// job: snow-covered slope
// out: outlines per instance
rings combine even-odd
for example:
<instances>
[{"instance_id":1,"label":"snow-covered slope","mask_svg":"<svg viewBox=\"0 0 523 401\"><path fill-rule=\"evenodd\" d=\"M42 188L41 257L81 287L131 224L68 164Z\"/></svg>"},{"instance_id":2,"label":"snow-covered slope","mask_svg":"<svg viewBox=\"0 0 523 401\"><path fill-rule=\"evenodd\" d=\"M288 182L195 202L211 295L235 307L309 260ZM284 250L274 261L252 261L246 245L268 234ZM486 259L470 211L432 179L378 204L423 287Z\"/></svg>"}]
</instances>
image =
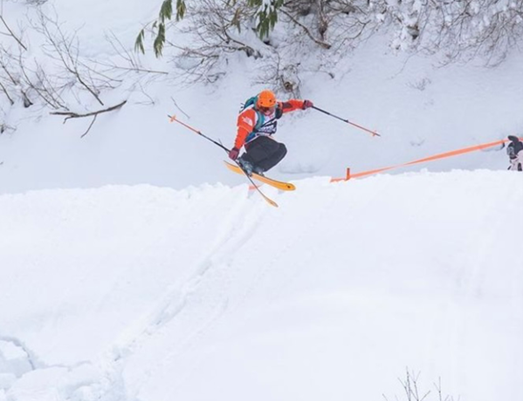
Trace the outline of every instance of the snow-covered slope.
<instances>
[{"instance_id":1,"label":"snow-covered slope","mask_svg":"<svg viewBox=\"0 0 523 401\"><path fill-rule=\"evenodd\" d=\"M221 184L178 190L149 186L112 186L87 190L46 190L0 196L0 400L17 401L108 400L290 400L367 400L403 398L399 378L404 379L406 368L421 373L417 383L421 390L435 390L433 384L441 378L443 392L463 401L522 400L520 381L523 374L523 273L520 256L522 227L523 175L510 172L456 171L449 173L428 173L381 176L331 185L326 177L296 181L297 192L283 194L264 188L281 206L273 209L243 185L231 188Z\"/></svg>"},{"instance_id":2,"label":"snow-covered slope","mask_svg":"<svg viewBox=\"0 0 523 401\"><path fill-rule=\"evenodd\" d=\"M480 60L464 65L439 66L437 59L415 54L396 53L389 48L389 38L377 35L332 68L331 76L317 70L312 45L311 54L300 59L300 96L314 101L317 106L381 133L382 138L372 138L362 131L316 111L297 112L282 118L277 138L287 145L289 154L271 174L280 177L299 179L320 175L343 176L347 166L358 171L403 163L442 152L503 138L510 134L521 134L523 91L518 82L523 82L522 55L515 51L497 68L484 68ZM127 99L127 104L118 111L100 115L87 135L81 139L92 121L86 118L73 119L64 124L62 117L52 116L38 103L30 109L24 109L21 104L9 105L5 97L1 98L4 123L13 128L0 136L0 193L11 193L34 189L91 187L126 184L151 184L179 189L204 183L236 185L242 181L224 169L220 161L226 156L221 149L203 141L181 126L168 123L167 114L173 114L231 148L236 132L236 118L240 104L266 86L259 78L265 61L234 54L227 56L228 73L214 84L180 87L175 80L178 74L168 56L156 61L150 52L139 60L144 67L167 72L171 75L145 78L132 88L129 82L115 90L101 93L106 108ZM94 60L121 62L122 58L103 37L113 33L126 49L131 49L140 26L154 17L156 9L153 5L144 8L141 0L126 1L122 7L115 1L87 1L49 0L42 6L47 13L54 9L66 32L76 32L82 54ZM426 166L432 171L485 168L499 170L508 167L505 152L482 152L439 161ZM65 93L65 98L73 111L82 113L103 109L92 97L85 96L78 105L75 96ZM27 5L10 1L3 4L12 24L17 17L26 24ZM32 54L38 55L39 40L27 29L24 33ZM278 93L283 100L290 95ZM416 165L407 171L419 171Z\"/></svg>"},{"instance_id":3,"label":"snow-covered slope","mask_svg":"<svg viewBox=\"0 0 523 401\"><path fill-rule=\"evenodd\" d=\"M388 38L377 34L326 72L319 72L314 45L298 59L301 96L332 113L382 133L381 139L313 110L293 113L280 120L278 136L290 152L270 176L295 181L298 191L285 194L263 187L281 206L271 209L256 193L249 193L244 179L222 167L223 151L179 125L168 123L167 114L173 114L227 146L232 146L239 104L267 85L258 81L266 60L228 54L226 74L214 83L179 87L172 58L155 59L150 52L139 60L140 66L168 73L140 78L130 72L116 89L101 91L104 107L128 101L119 111L99 115L91 130L83 137L92 120L83 118L64 121L37 101L29 109L0 95L0 125L7 128L0 136L0 401L214 401L287 401L404 399L401 383L408 371L418 376L419 392L434 391L426 401L439 399L433 384L440 378L443 392L463 401L522 401L523 353L523 265L521 261L523 174L504 171L508 164L504 151L478 152L411 167L385 175L332 184L327 176L342 177L349 166L354 173L404 162L521 133L523 93L522 55L516 50L497 68L484 68L480 62L440 67L437 58L391 51ZM36 4L57 19L66 34L76 33L80 54L90 61L122 62L122 54L104 38L110 35L129 51L141 26L156 17L159 5L142 1L54 0L31 2L9 0L1 3L2 15L27 46L27 68L42 55L42 39L27 24L35 19ZM71 111L85 113L103 108L86 92L62 94ZM285 32L279 29L274 42L287 46ZM17 46L9 35L2 35L2 47ZM46 58L45 71L50 75L57 67Z\"/></svg>"}]
</instances>

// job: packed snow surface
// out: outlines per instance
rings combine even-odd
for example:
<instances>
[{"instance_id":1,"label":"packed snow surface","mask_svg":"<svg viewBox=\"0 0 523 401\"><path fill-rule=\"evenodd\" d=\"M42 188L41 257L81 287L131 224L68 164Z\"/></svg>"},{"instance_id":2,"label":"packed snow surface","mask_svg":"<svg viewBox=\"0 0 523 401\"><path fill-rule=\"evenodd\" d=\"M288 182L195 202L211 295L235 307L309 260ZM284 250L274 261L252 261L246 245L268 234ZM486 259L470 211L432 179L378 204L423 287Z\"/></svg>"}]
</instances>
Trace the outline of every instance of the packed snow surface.
<instances>
[{"instance_id":1,"label":"packed snow surface","mask_svg":"<svg viewBox=\"0 0 523 401\"><path fill-rule=\"evenodd\" d=\"M0 256L2 276L0 287L0 401L121 400L306 400L401 399L406 369L419 375L417 386L436 395L434 384L440 379L443 392L463 401L523 400L523 364L523 273L521 258L523 175L514 172L478 170L377 176L333 184L321 177L295 181L298 191L282 194L268 187L262 188L281 205L273 209L246 186L206 185L178 190L152 186L108 186L96 189L44 190L0 196Z\"/></svg>"}]
</instances>

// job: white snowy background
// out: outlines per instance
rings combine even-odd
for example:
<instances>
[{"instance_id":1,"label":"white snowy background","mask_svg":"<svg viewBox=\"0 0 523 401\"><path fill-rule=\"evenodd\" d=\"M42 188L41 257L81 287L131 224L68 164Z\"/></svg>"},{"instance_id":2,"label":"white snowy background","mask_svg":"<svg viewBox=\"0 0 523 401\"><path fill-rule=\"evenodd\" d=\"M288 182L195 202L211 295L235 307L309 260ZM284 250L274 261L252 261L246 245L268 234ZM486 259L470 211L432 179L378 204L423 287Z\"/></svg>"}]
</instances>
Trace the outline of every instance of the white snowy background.
<instances>
[{"instance_id":1,"label":"white snowy background","mask_svg":"<svg viewBox=\"0 0 523 401\"><path fill-rule=\"evenodd\" d=\"M124 86L104 95L108 105L129 101L119 111L100 115L86 136L90 120L50 116L48 108L3 104L2 121L12 128L0 135L0 401L125 400L140 401L203 400L351 400L406 399L402 385L407 370L416 376L420 392L437 401L440 380L443 395L465 401L523 400L523 262L521 258L523 227L523 174L506 171L508 161L503 149L477 152L348 182L330 183L329 177L343 177L348 166L355 172L406 162L439 153L521 134L523 122L523 56L515 49L500 66L487 68L479 61L441 67L434 57L392 51L386 38L377 35L336 65L334 78L314 72L314 55L303 55L302 63L312 68L302 75L301 95L321 108L382 133L380 139L314 110L293 113L280 121L277 137L288 146L288 155L270 176L294 182L298 191L284 194L266 186L261 189L280 205L273 209L248 188L244 178L223 168L224 152L180 125L167 122L171 113L228 147L232 146L239 104L265 86L252 84L259 62L240 55L230 57L227 75L212 85L180 86L168 78L145 82L144 90ZM50 0L42 6L55 9L66 29L77 31L84 55L95 58L118 58L104 38L109 31L131 49L140 27L157 13L158 5L140 2ZM14 25L32 15L25 1L2 2L3 14ZM172 65L149 54L143 58L149 67L169 71ZM87 98L80 113L101 108L92 98ZM28 52L40 53L36 42ZM13 38L1 36L4 46Z\"/></svg>"}]
</instances>

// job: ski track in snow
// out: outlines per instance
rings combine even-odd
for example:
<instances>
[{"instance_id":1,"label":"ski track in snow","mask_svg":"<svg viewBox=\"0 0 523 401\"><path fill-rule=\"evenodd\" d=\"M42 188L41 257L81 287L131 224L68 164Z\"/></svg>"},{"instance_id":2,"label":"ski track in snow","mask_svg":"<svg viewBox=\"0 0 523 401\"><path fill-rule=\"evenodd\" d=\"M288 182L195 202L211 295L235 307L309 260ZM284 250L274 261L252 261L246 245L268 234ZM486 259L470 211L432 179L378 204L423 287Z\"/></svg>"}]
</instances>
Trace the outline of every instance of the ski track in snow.
<instances>
[{"instance_id":1,"label":"ski track in snow","mask_svg":"<svg viewBox=\"0 0 523 401\"><path fill-rule=\"evenodd\" d=\"M352 317L355 329L363 323L361 313L369 312L368 331L378 327L373 311L375 307L403 308L399 316L417 316L419 307L433 315L418 342L419 356L398 363L431 375L447 374L442 383L452 390L473 387L468 374L471 343L480 346L490 337L496 339L504 331L494 323L482 321L481 312L491 318L499 306L510 306L499 319L506 323L509 336L521 332L522 310L521 265L506 263L505 246L518 248L519 238L515 235L504 238L506 232L515 233L514 224L522 226L522 218L513 222L523 196L523 189L511 190L521 177L511 174L458 172L447 174L412 174L333 184L322 178L297 181L297 192L280 194L270 188L267 193L278 200L280 209L272 209L253 193L247 194L246 187L192 189L182 194L177 193L162 218L162 208L172 201L160 200L164 190L151 188L152 196L144 189L125 188L131 199L114 205L92 203L84 194L96 194L97 190L42 192L42 199L56 197L58 211L68 206L92 211L92 218L104 216L117 204L125 214L127 201L139 212L143 197L160 212L149 216L146 208L140 221L123 222L122 233L131 230L148 241L137 241L135 261L139 267L159 262L153 257L158 251L165 254L173 269L183 267L175 282L165 282L161 293L150 299L149 307L130 320L99 358L68 364L46 364L25 338L5 335L0 339L25 351L33 374L7 378L0 396L10 401L70 399L114 401L119 400L165 400L184 395L206 368L209 358L232 342L241 347L252 341L269 340L277 325L246 339L236 338L238 330L254 330L268 312L282 310L282 319L294 310L299 314L310 308L310 316L303 321L303 337L311 330L336 338L343 325L336 329L329 317L339 307ZM118 295L125 296L123 284L132 269L118 270L104 296L97 301L98 308L110 307ZM394 258L394 247L402 256L406 249L402 237L414 241L413 230L429 237L431 228L436 234L428 238L436 252L422 242L416 243L403 267ZM488 351L489 358L500 358L521 373L521 348L509 356L505 345L501 344ZM199 241L198 251L177 262L181 243L170 245L173 240ZM43 222L52 223L58 240L62 229L65 234L72 216L65 208L63 221L44 216ZM62 303L75 294L75 288L71 286L58 297L50 317L56 321L64 311ZM486 190L482 199L466 199L481 187L481 181L500 186L496 192ZM31 203L20 202L21 195L13 198L12 213L19 209L31 215ZM429 253L428 266L418 265L425 248ZM396 226L382 225L386 215L401 223ZM199 211L206 214L178 222L174 220ZM160 222L159 231L144 229L154 221ZM76 202L60 204L60 198L74 196ZM11 197L0 197L8 213ZM457 224L448 232L449 238L441 238L448 224ZM42 380L56 384L54 389L45 389ZM500 273L491 268L501 256ZM509 294L502 294L508 280L512 280ZM421 306L411 304L419 292ZM446 361L437 359L440 352L450 356ZM161 274L163 266L151 267L151 271ZM120 189L114 188L100 193L117 194ZM422 366L407 366L421 358ZM380 338L378 333L369 331L370 338ZM372 242L379 244L379 252L373 249ZM337 274L339 283L328 281ZM353 333L358 342L361 329ZM30 195L35 201L40 195L36 192ZM178 252L166 252L172 245ZM500 208L500 198L508 205ZM317 319L319 327L309 327ZM323 306L327 315L318 314ZM391 307L380 304L392 301Z\"/></svg>"},{"instance_id":2,"label":"ski track in snow","mask_svg":"<svg viewBox=\"0 0 523 401\"><path fill-rule=\"evenodd\" d=\"M113 351L116 357L110 356L106 358L105 365L112 360L119 364L121 358L131 355L138 350L143 342L148 341L158 333L161 337L163 328L184 311L187 306L198 291L198 287L205 278L207 272L213 269L221 269L225 271L230 267L227 262L228 254L241 247L253 234L258 223L268 211L266 206L257 199L254 208L250 198L239 197L231 206L229 212L220 223L222 227L215 240L196 265L190 277L179 287L170 289L142 324L142 329L137 329L133 337L124 343L117 345ZM167 352L165 361L169 362L182 353L226 311L228 306L228 300L225 293L224 298L194 327L188 330L189 332L177 346ZM164 364L156 364L148 371L149 375L153 375L156 369L160 369ZM111 371L115 371L113 367L105 368Z\"/></svg>"}]
</instances>

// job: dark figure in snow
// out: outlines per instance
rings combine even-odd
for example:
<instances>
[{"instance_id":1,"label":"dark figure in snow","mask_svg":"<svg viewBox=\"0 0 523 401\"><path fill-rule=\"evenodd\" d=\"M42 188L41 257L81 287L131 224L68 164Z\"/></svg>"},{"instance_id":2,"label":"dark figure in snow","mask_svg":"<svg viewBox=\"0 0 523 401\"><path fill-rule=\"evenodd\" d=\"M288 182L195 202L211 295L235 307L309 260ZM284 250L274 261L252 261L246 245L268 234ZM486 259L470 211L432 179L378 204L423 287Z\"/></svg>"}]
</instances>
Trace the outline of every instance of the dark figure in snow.
<instances>
[{"instance_id":1,"label":"dark figure in snow","mask_svg":"<svg viewBox=\"0 0 523 401\"><path fill-rule=\"evenodd\" d=\"M312 101L292 99L284 102L277 101L274 93L269 90L264 90L246 102L237 120L237 134L233 148L229 151L229 156L232 160L236 160L245 172L250 176L253 172L262 175L281 161L287 153L286 146L271 137L277 132L277 121L283 114L297 110L304 110L313 106ZM245 147L245 153L238 158L241 147Z\"/></svg>"},{"instance_id":2,"label":"dark figure in snow","mask_svg":"<svg viewBox=\"0 0 523 401\"><path fill-rule=\"evenodd\" d=\"M518 137L514 136L508 136L508 139L511 141L507 148L507 152L511 164L508 169L515 171L522 171L523 159L523 144Z\"/></svg>"}]
</instances>

